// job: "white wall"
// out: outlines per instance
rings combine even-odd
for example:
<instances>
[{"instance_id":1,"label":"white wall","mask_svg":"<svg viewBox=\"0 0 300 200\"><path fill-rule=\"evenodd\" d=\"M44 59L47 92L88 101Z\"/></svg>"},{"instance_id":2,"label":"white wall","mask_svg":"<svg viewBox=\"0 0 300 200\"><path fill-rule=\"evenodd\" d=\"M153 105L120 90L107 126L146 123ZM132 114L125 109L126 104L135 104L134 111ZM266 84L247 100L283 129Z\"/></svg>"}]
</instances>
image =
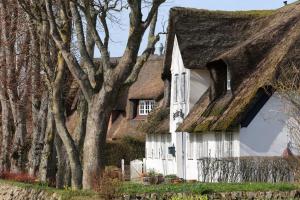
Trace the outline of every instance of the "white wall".
<instances>
[{"instance_id":1,"label":"white wall","mask_svg":"<svg viewBox=\"0 0 300 200\"><path fill-rule=\"evenodd\" d=\"M206 91L209 87L211 82L210 75L208 70L191 70L190 75L190 79L189 98L189 110L191 110L196 103L197 103L200 98Z\"/></svg>"},{"instance_id":2,"label":"white wall","mask_svg":"<svg viewBox=\"0 0 300 200\"><path fill-rule=\"evenodd\" d=\"M204 157L208 157L215 158L216 156L216 145L215 134L221 134L223 138L224 141L225 137L226 133L216 132L218 133L203 133L202 135L202 139L203 147L207 149L204 150ZM196 156L195 157L197 149L195 147L194 149L194 155L193 159L192 159L187 156L186 157L186 180L196 180L200 181L201 179L200 175L198 171L198 160ZM232 146L233 144L233 157L238 157L240 153L239 144L239 134L240 133L237 132L233 133L233 141ZM186 152L188 152L188 147L192 145L189 141L189 139L187 139L186 144ZM193 134L190 134L190 132L188 137L189 137ZM194 143L194 147L198 146ZM196 141L197 144L200 141Z\"/></svg>"},{"instance_id":3,"label":"white wall","mask_svg":"<svg viewBox=\"0 0 300 200\"><path fill-rule=\"evenodd\" d=\"M287 114L287 110L288 104L286 100L280 98L276 92L267 102L255 117L249 125L245 128L241 128L240 133L240 142L241 156L281 156L288 143L290 139L289 131L288 125L291 119Z\"/></svg>"}]
</instances>

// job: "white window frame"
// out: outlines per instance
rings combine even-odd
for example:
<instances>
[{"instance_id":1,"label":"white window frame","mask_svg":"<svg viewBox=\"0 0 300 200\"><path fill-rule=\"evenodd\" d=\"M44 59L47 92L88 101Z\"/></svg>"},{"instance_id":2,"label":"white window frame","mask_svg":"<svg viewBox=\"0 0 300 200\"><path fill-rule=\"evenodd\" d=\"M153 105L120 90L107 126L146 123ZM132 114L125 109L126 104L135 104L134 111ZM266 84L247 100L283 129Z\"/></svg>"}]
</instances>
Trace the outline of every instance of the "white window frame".
<instances>
[{"instance_id":1,"label":"white window frame","mask_svg":"<svg viewBox=\"0 0 300 200\"><path fill-rule=\"evenodd\" d=\"M174 77L174 95L173 100L174 98L174 103L178 103L179 101L179 97L178 86L179 78L179 74L175 74Z\"/></svg>"},{"instance_id":2,"label":"white window frame","mask_svg":"<svg viewBox=\"0 0 300 200\"><path fill-rule=\"evenodd\" d=\"M187 86L186 81L186 72L183 72L181 75L181 98L183 103L185 103L186 99L186 84Z\"/></svg>"},{"instance_id":3,"label":"white window frame","mask_svg":"<svg viewBox=\"0 0 300 200\"><path fill-rule=\"evenodd\" d=\"M145 116L147 115L154 109L155 105L155 100L139 100L139 104L138 108L139 112L139 115Z\"/></svg>"}]
</instances>

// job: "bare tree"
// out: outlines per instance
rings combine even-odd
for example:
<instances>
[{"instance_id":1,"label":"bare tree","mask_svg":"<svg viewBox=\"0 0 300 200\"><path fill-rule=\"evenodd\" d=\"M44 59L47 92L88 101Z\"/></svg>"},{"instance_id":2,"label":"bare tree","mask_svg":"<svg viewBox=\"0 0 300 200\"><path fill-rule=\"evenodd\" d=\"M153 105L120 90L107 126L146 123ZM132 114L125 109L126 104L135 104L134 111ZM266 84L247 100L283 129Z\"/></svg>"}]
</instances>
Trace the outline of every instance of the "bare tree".
<instances>
[{"instance_id":1,"label":"bare tree","mask_svg":"<svg viewBox=\"0 0 300 200\"><path fill-rule=\"evenodd\" d=\"M47 14L46 18L50 25L50 33L55 44L61 54L61 58L58 58L58 65L56 77L52 86L53 94L53 104L52 108L59 136L62 140L67 152L72 172L72 186L75 188L81 188L82 166L83 164L83 185L85 189L91 189L94 177L100 175L101 171L104 167L104 151L109 118L112 110L116 104L120 91L128 87L135 82L141 68L153 51L155 45L159 39L159 35L155 35L158 8L166 0L154 0L151 2L133 1L129 0L125 2L118 0L90 1L63 1L65 0L58 1L46 0L42 2L33 1L29 2L22 0L18 0L22 6L33 19L39 18L38 14L46 12ZM88 113L87 111L86 131L83 148L83 163L81 163L78 146L66 128L63 105L61 103L61 89L66 71L63 62L66 62L68 69L71 73L79 85L83 95L87 103ZM122 11L125 7L130 10L129 19L130 19L129 34L126 47L123 55L116 66L112 66L110 62L109 47L110 35L109 20L114 13ZM70 50L70 37L65 33L69 33L70 27L66 27L71 21L74 25L74 30L76 37L76 46L79 50L80 60L78 60L75 53ZM148 40L148 44L142 55L138 56L142 39L145 33L150 27ZM101 64L97 65L94 61L93 49L96 45L101 54ZM144 5L150 6L146 17L144 19L142 9ZM97 29L97 23L102 27L103 35ZM38 13L33 8L40 8ZM85 33L84 28L86 26L88 31Z\"/></svg>"}]
</instances>

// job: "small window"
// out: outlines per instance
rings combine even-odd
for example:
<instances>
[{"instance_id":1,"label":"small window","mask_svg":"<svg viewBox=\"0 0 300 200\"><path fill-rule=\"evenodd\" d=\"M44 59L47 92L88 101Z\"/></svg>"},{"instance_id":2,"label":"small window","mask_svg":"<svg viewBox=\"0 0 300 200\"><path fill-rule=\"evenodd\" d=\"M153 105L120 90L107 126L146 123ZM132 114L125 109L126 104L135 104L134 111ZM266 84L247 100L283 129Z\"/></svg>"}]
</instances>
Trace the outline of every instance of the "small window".
<instances>
[{"instance_id":1,"label":"small window","mask_svg":"<svg viewBox=\"0 0 300 200\"><path fill-rule=\"evenodd\" d=\"M227 90L231 90L231 77L230 72L227 66Z\"/></svg>"},{"instance_id":2,"label":"small window","mask_svg":"<svg viewBox=\"0 0 300 200\"><path fill-rule=\"evenodd\" d=\"M177 103L179 98L178 91L178 86L179 78L178 74L175 74L174 83L174 102Z\"/></svg>"},{"instance_id":3,"label":"small window","mask_svg":"<svg viewBox=\"0 0 300 200\"><path fill-rule=\"evenodd\" d=\"M155 101L153 100L140 100L139 103L139 115L148 115L153 109L155 105Z\"/></svg>"},{"instance_id":4,"label":"small window","mask_svg":"<svg viewBox=\"0 0 300 200\"><path fill-rule=\"evenodd\" d=\"M181 96L182 102L185 102L186 100L186 73L184 73L186 72L182 73L181 82Z\"/></svg>"}]
</instances>

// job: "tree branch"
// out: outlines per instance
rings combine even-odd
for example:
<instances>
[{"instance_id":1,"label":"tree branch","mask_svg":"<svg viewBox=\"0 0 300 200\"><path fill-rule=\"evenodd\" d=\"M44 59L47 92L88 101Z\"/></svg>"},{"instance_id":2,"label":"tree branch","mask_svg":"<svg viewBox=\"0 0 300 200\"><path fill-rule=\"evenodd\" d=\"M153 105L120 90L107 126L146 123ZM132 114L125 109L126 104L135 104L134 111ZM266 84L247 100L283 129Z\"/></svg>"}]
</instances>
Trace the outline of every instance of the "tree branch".
<instances>
[{"instance_id":1,"label":"tree branch","mask_svg":"<svg viewBox=\"0 0 300 200\"><path fill-rule=\"evenodd\" d=\"M78 82L87 101L90 102L92 96L93 90L93 89L88 79L88 77L85 73L81 68L76 59L69 51L66 45L63 41L58 31L53 12L52 7L51 0L45 0L46 4L46 8L49 20L50 26L50 32L55 43L58 49L61 51L64 58L70 71Z\"/></svg>"},{"instance_id":2,"label":"tree branch","mask_svg":"<svg viewBox=\"0 0 300 200\"><path fill-rule=\"evenodd\" d=\"M83 65L87 70L89 80L92 86L94 87L96 86L95 75L95 68L93 62L90 57L89 53L87 51L87 47L86 47L84 34L81 17L76 5L72 2L70 2L70 6L72 14L72 17L75 24L77 40L78 45L80 53L83 63Z\"/></svg>"}]
</instances>

